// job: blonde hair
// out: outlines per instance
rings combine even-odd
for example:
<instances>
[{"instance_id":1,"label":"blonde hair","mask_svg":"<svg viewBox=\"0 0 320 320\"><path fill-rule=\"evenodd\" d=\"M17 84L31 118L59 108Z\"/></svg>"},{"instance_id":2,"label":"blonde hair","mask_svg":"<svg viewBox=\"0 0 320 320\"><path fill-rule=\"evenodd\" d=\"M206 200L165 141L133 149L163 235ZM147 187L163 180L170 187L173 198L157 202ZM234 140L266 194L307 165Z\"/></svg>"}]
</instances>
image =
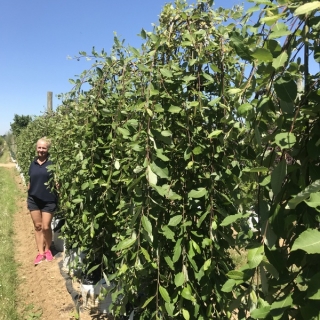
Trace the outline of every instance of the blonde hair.
<instances>
[{"instance_id":1,"label":"blonde hair","mask_svg":"<svg viewBox=\"0 0 320 320\"><path fill-rule=\"evenodd\" d=\"M42 142L46 143L48 150L51 146L51 140L50 139L46 137L44 137L40 138L37 142L38 145L38 142L42 141Z\"/></svg>"}]
</instances>

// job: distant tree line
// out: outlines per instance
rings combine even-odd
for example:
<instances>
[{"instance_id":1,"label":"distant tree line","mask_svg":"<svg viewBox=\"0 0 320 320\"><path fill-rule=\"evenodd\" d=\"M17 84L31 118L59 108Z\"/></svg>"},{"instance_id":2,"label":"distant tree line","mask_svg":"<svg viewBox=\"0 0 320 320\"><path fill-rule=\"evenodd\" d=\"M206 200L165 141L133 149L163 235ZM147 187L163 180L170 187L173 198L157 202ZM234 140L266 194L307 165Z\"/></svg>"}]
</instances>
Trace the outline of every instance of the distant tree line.
<instances>
[{"instance_id":1,"label":"distant tree line","mask_svg":"<svg viewBox=\"0 0 320 320\"><path fill-rule=\"evenodd\" d=\"M16 114L15 113L14 118L12 123L10 123L11 130L13 134L15 137L19 136L20 133L22 129L27 127L30 122L32 121L32 117L29 115L20 115Z\"/></svg>"}]
</instances>

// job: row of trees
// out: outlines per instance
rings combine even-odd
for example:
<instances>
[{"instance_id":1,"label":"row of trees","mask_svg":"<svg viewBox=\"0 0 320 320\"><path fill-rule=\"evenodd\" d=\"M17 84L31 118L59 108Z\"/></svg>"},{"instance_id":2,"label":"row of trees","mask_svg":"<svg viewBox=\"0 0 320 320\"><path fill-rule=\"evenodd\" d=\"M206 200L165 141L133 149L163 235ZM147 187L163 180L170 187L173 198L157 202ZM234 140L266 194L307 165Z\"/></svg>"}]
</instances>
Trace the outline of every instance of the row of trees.
<instances>
[{"instance_id":1,"label":"row of trees","mask_svg":"<svg viewBox=\"0 0 320 320\"><path fill-rule=\"evenodd\" d=\"M68 247L87 253L83 270L88 274L97 272L108 281L113 281L113 312L117 315L123 314L128 303L135 308L140 319L248 319L318 319L320 291L319 199L320 195L319 146L319 73L314 70L314 63L319 61L320 18L318 14L319 1L267 0L252 0L253 6L244 13L239 5L231 9L212 9L213 1L199 0L193 6L182 0L163 8L158 25L151 33L141 29L140 35L145 41L140 49L125 47L123 42L115 37L112 53L91 53L97 62L76 81L74 90L64 96L62 105L54 112L34 119L18 138L18 161L26 176L37 139L45 135L53 139L51 154L55 164L55 174L61 185L60 192L61 210L66 221L62 232ZM248 262L236 269L230 254L231 250L246 249ZM249 229L246 222L249 217L256 217L255 231ZM81 89L84 82L89 89Z\"/></svg>"},{"instance_id":2,"label":"row of trees","mask_svg":"<svg viewBox=\"0 0 320 320\"><path fill-rule=\"evenodd\" d=\"M0 136L0 156L2 156L4 147L5 139L4 138Z\"/></svg>"},{"instance_id":3,"label":"row of trees","mask_svg":"<svg viewBox=\"0 0 320 320\"><path fill-rule=\"evenodd\" d=\"M22 115L14 114L14 117L12 123L10 123L10 128L12 129L3 136L3 137L7 144L11 155L15 160L16 157L16 147L15 138L17 138L23 130L24 129L32 122L33 118L32 116L28 115Z\"/></svg>"}]
</instances>

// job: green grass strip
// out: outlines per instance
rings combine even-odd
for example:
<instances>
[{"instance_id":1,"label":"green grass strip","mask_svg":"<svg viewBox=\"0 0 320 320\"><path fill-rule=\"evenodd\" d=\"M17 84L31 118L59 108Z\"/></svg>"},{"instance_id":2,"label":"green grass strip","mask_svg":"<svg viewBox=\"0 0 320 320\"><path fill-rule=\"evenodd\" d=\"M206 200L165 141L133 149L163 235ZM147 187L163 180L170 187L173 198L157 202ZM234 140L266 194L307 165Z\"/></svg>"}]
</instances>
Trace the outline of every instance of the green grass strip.
<instances>
[{"instance_id":1,"label":"green grass strip","mask_svg":"<svg viewBox=\"0 0 320 320\"><path fill-rule=\"evenodd\" d=\"M19 318L17 312L16 298L17 278L17 265L14 259L13 226L13 221L14 215L17 210L16 203L20 193L13 178L13 174L8 170L13 170L15 169L0 168L0 319L5 320L18 320Z\"/></svg>"}]
</instances>

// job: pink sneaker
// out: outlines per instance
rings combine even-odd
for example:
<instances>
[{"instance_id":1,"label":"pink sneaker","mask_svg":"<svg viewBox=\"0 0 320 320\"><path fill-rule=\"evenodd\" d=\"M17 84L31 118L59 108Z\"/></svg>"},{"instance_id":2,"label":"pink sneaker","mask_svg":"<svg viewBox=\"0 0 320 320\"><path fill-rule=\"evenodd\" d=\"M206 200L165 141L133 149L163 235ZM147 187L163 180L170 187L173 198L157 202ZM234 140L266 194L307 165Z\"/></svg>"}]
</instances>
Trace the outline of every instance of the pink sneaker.
<instances>
[{"instance_id":1,"label":"pink sneaker","mask_svg":"<svg viewBox=\"0 0 320 320\"><path fill-rule=\"evenodd\" d=\"M34 262L35 265L37 265L41 263L45 258L46 257L42 254L38 253L38 254L35 259Z\"/></svg>"},{"instance_id":2,"label":"pink sneaker","mask_svg":"<svg viewBox=\"0 0 320 320\"><path fill-rule=\"evenodd\" d=\"M53 260L53 256L51 251L49 250L45 252L44 251L44 255L47 261L52 261Z\"/></svg>"}]
</instances>

